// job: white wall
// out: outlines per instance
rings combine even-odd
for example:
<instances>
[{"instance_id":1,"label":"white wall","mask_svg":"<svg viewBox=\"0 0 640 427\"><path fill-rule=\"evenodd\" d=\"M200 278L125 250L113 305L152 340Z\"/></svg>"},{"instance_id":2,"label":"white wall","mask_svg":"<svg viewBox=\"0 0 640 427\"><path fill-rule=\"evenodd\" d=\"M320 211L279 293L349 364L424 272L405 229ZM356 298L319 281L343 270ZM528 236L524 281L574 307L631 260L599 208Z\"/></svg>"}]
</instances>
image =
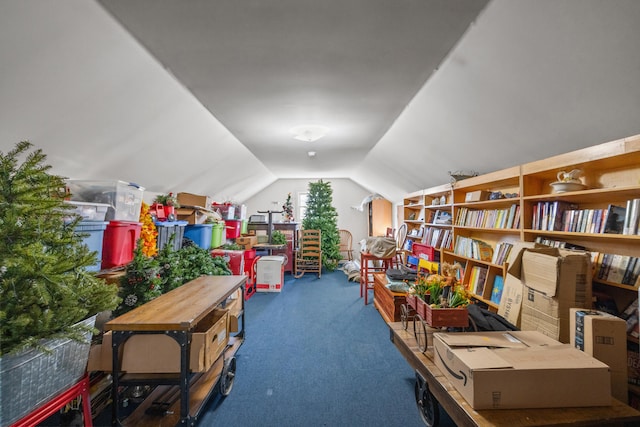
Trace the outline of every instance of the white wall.
<instances>
[{"instance_id":1,"label":"white wall","mask_svg":"<svg viewBox=\"0 0 640 427\"><path fill-rule=\"evenodd\" d=\"M333 191L333 205L336 209L338 214L338 228L350 230L353 235L355 253L359 250L358 242L367 237L367 214L366 209L362 212L352 207L359 207L364 198L370 195L369 191L349 179L325 179L324 181L330 183ZM247 207L248 215L255 214L259 211L280 211L286 199L289 192L291 192L297 222L298 201L298 193L307 192L309 182L316 182L316 179L282 179L275 182L251 198L243 202ZM277 214L273 217L274 222L281 220L281 215Z\"/></svg>"}]
</instances>

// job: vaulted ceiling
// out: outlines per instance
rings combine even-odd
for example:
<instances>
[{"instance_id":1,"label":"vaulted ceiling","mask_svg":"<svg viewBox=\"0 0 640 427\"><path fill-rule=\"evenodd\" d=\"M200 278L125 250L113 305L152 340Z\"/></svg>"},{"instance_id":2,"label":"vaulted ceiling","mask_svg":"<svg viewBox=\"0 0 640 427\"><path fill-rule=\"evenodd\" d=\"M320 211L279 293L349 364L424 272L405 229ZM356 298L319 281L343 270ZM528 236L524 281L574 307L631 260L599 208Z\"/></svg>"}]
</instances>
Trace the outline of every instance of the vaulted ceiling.
<instances>
[{"instance_id":1,"label":"vaulted ceiling","mask_svg":"<svg viewBox=\"0 0 640 427\"><path fill-rule=\"evenodd\" d=\"M7 0L0 2L0 150L7 151L17 140L28 139L45 150L56 171L73 178L118 179L137 182L153 191L189 191L242 202L279 178L349 178L371 191L396 201L404 193L448 182L448 170L490 171L640 132L640 26L640 2L632 0L400 0L164 0L60 0L55 2ZM314 143L294 140L289 129L302 124L326 125L328 134Z\"/></svg>"}]
</instances>

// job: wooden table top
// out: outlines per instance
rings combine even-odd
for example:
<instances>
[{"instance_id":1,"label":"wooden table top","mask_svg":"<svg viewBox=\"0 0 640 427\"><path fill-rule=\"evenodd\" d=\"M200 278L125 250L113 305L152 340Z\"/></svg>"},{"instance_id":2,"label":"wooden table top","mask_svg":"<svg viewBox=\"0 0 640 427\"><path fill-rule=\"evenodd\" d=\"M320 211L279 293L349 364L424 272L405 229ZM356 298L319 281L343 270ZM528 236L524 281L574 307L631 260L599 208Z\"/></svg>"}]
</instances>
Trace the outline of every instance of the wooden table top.
<instances>
[{"instance_id":1,"label":"wooden table top","mask_svg":"<svg viewBox=\"0 0 640 427\"><path fill-rule=\"evenodd\" d=\"M204 317L247 281L247 277L243 275L237 276L201 276L167 293L108 322L104 326L105 330L144 331L173 330L188 330L192 328Z\"/></svg>"}]
</instances>

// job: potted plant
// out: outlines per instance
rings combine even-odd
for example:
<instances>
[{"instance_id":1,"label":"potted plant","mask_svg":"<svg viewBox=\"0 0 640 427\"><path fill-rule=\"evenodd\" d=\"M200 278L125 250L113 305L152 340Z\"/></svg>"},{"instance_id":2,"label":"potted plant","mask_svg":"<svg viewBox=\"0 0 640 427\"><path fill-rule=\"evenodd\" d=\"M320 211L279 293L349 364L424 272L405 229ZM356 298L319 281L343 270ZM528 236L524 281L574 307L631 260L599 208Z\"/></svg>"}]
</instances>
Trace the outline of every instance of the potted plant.
<instances>
[{"instance_id":1,"label":"potted plant","mask_svg":"<svg viewBox=\"0 0 640 427\"><path fill-rule=\"evenodd\" d=\"M83 236L74 230L81 218L72 214L73 207L64 203L66 188L64 178L49 173L51 166L44 164L46 157L41 150L32 150L32 143L22 141L6 154L0 152L0 369L2 394L13 398L3 400L2 424L11 424L48 400L54 395L76 383L84 375L96 314L116 307L118 303L117 287L106 283L86 269L96 263L96 255L83 242ZM31 384L34 389L16 394L15 391ZM26 379L31 375L35 376L33 382ZM66 356L71 356L71 360L59 360Z\"/></svg>"}]
</instances>

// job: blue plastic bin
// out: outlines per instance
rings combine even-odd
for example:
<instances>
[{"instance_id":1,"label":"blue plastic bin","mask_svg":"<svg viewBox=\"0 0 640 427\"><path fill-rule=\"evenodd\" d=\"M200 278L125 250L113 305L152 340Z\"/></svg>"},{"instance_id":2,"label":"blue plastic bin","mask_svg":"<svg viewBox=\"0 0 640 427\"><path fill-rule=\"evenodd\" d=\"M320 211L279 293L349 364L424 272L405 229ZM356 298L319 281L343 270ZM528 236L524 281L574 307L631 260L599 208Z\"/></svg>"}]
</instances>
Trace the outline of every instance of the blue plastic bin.
<instances>
[{"instance_id":1,"label":"blue plastic bin","mask_svg":"<svg viewBox=\"0 0 640 427\"><path fill-rule=\"evenodd\" d=\"M208 250L211 246L212 232L213 224L189 224L185 226L184 237L188 238L200 247Z\"/></svg>"},{"instance_id":2,"label":"blue plastic bin","mask_svg":"<svg viewBox=\"0 0 640 427\"><path fill-rule=\"evenodd\" d=\"M182 248L182 242L185 232L185 228L189 223L186 221L154 221L158 232L157 243L158 250L162 250L168 243L173 235L172 249L176 251Z\"/></svg>"},{"instance_id":3,"label":"blue plastic bin","mask_svg":"<svg viewBox=\"0 0 640 427\"><path fill-rule=\"evenodd\" d=\"M86 267L86 271L99 271L101 268L104 233L108 223L103 221L83 221L78 223L74 231L78 234L86 234L83 237L83 243L88 246L91 251L97 252L97 262L93 265Z\"/></svg>"}]
</instances>

